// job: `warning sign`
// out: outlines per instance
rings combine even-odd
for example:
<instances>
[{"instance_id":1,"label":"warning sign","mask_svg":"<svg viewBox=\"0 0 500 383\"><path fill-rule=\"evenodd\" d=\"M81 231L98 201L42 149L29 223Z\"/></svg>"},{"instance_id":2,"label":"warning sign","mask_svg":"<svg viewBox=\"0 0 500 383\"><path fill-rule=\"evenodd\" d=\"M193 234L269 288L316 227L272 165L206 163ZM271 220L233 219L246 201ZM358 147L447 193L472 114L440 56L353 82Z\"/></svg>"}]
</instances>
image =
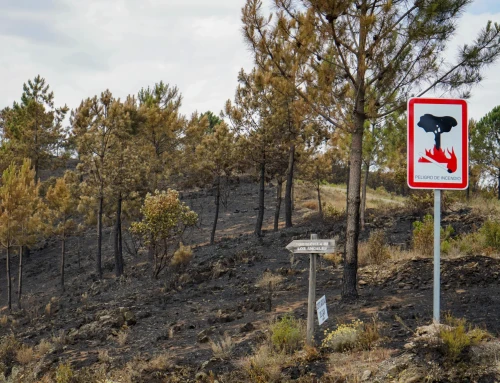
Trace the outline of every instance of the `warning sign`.
<instances>
[{"instance_id":1,"label":"warning sign","mask_svg":"<svg viewBox=\"0 0 500 383\"><path fill-rule=\"evenodd\" d=\"M407 147L408 161L408 184L410 188L423 189L466 189L468 185L468 168L469 164L468 151L468 127L467 104L465 100L455 99L412 98L408 102L408 143Z\"/></svg>"}]
</instances>

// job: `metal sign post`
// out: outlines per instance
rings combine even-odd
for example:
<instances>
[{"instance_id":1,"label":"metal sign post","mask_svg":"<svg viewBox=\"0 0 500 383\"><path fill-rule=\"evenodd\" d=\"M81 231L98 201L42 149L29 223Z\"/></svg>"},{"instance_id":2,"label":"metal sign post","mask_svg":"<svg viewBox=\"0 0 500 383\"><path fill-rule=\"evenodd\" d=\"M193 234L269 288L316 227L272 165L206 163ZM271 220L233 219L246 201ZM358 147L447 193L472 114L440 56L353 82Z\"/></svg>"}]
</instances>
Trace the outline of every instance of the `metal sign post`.
<instances>
[{"instance_id":1,"label":"metal sign post","mask_svg":"<svg viewBox=\"0 0 500 383\"><path fill-rule=\"evenodd\" d=\"M312 346L313 342L314 328L314 314L316 303L315 299L316 281L316 268L317 254L322 253L331 253L335 251L335 240L328 240L318 239L317 234L311 234L311 240L295 240L286 246L286 248L294 253L309 254L310 258L309 283L308 302L307 327L306 334L306 344Z\"/></svg>"},{"instance_id":2,"label":"metal sign post","mask_svg":"<svg viewBox=\"0 0 500 383\"><path fill-rule=\"evenodd\" d=\"M465 190L468 185L469 169L468 142L468 114L466 101L459 99L421 98L413 98L408 101L408 134L407 149L408 171L407 179L409 187L415 189L434 189L434 258L433 319L437 324L440 320L440 258L441 202L441 190Z\"/></svg>"},{"instance_id":3,"label":"metal sign post","mask_svg":"<svg viewBox=\"0 0 500 383\"><path fill-rule=\"evenodd\" d=\"M441 190L435 188L434 193L434 271L433 314L433 318L436 323L440 323L440 250L441 208Z\"/></svg>"}]
</instances>

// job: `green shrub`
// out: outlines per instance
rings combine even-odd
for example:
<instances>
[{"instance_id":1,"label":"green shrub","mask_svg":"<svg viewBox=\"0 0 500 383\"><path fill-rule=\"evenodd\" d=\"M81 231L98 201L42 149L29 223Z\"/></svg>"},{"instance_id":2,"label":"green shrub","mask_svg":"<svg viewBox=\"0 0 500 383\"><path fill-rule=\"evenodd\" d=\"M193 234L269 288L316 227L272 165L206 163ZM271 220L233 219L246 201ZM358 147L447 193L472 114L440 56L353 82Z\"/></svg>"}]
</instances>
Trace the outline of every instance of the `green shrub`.
<instances>
[{"instance_id":1,"label":"green shrub","mask_svg":"<svg viewBox=\"0 0 500 383\"><path fill-rule=\"evenodd\" d=\"M337 219L343 216L344 215L344 211L337 208L333 205L329 203L327 203L323 205L323 218L328 219Z\"/></svg>"},{"instance_id":2,"label":"green shrub","mask_svg":"<svg viewBox=\"0 0 500 383\"><path fill-rule=\"evenodd\" d=\"M390 254L389 249L386 243L385 234L383 230L376 230L370 233L368 243L368 247L366 255L366 264L375 264L379 265L383 263L390 258Z\"/></svg>"},{"instance_id":3,"label":"green shrub","mask_svg":"<svg viewBox=\"0 0 500 383\"><path fill-rule=\"evenodd\" d=\"M483 236L484 246L486 247L490 247L496 250L500 250L500 223L496 221L488 220L484 222L484 223L480 230L480 234Z\"/></svg>"},{"instance_id":4,"label":"green shrub","mask_svg":"<svg viewBox=\"0 0 500 383\"><path fill-rule=\"evenodd\" d=\"M284 351L290 353L298 349L302 343L305 336L305 329L302 321L297 319L290 315L287 315L272 324L270 329L271 331L271 341L274 347L279 351Z\"/></svg>"},{"instance_id":5,"label":"green shrub","mask_svg":"<svg viewBox=\"0 0 500 383\"><path fill-rule=\"evenodd\" d=\"M321 347L329 349L335 352L343 352L357 349L366 350L370 350L380 338L379 327L377 317L373 317L372 321L365 323L358 319L348 324L339 324L335 330L331 331L326 330L324 333L325 335Z\"/></svg>"},{"instance_id":6,"label":"green shrub","mask_svg":"<svg viewBox=\"0 0 500 383\"><path fill-rule=\"evenodd\" d=\"M70 383L74 377L74 373L71 367L70 363L62 363L57 367L56 374L56 382L59 383Z\"/></svg>"},{"instance_id":7,"label":"green shrub","mask_svg":"<svg viewBox=\"0 0 500 383\"><path fill-rule=\"evenodd\" d=\"M322 343L322 347L330 349L336 352L342 352L354 349L358 344L359 339L363 328L363 322L359 320L354 320L349 324L339 324L336 330L331 331L325 330L325 337Z\"/></svg>"},{"instance_id":8,"label":"green shrub","mask_svg":"<svg viewBox=\"0 0 500 383\"><path fill-rule=\"evenodd\" d=\"M428 210L434 206L434 197L432 191L424 191L418 190L420 191L413 191L409 196L406 203L407 207L410 211L417 212L422 212Z\"/></svg>"},{"instance_id":9,"label":"green shrub","mask_svg":"<svg viewBox=\"0 0 500 383\"><path fill-rule=\"evenodd\" d=\"M441 328L438 335L442 345L442 350L445 357L451 362L456 362L470 347L478 344L483 340L490 336L487 332L476 327L473 328L467 324L466 320L452 317L451 315L446 315L444 321L446 325Z\"/></svg>"},{"instance_id":10,"label":"green shrub","mask_svg":"<svg viewBox=\"0 0 500 383\"><path fill-rule=\"evenodd\" d=\"M427 214L422 221L415 221L413 224L413 249L425 256L432 256L434 247L434 221L432 215ZM440 231L441 243L441 249L443 253L447 253L451 248L450 238L454 231L452 227L449 225L445 228L441 227Z\"/></svg>"}]
</instances>

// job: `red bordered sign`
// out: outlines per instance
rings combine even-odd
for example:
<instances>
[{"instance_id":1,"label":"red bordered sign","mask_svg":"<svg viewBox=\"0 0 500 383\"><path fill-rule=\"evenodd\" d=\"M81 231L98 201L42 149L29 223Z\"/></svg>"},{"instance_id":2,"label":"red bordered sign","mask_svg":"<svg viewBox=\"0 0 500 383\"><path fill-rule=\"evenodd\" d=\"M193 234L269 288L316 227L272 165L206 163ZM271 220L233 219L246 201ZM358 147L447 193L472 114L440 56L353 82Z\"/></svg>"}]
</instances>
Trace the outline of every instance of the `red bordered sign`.
<instances>
[{"instance_id":1,"label":"red bordered sign","mask_svg":"<svg viewBox=\"0 0 500 383\"><path fill-rule=\"evenodd\" d=\"M469 163L468 148L468 119L467 104L465 100L455 99L411 98L408 102L408 140L407 144L408 166L408 184L410 188L419 189L441 189L462 190L467 188L468 184Z\"/></svg>"}]
</instances>

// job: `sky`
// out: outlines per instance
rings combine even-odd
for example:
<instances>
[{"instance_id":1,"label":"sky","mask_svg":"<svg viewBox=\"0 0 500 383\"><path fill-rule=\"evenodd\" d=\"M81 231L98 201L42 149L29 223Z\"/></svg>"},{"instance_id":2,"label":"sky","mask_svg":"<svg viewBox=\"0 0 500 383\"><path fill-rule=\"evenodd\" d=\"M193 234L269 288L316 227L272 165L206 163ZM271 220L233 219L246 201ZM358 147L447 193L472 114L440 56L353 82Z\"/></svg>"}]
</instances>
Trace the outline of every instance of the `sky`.
<instances>
[{"instance_id":1,"label":"sky","mask_svg":"<svg viewBox=\"0 0 500 383\"><path fill-rule=\"evenodd\" d=\"M109 88L116 97L124 98L129 94L136 94L143 87L151 86L160 80L178 87L183 96L182 112L189 116L193 111L219 113L227 99L232 99L237 85L237 75L240 69L251 70L253 58L242 37L240 16L244 0L0 0L0 108L10 105L21 96L23 83L39 74L46 79L55 94L56 105L66 104L72 109L77 107L82 99L96 95ZM489 19L500 23L500 0L476 0L467 10L459 22L457 35L449 46L472 42L477 32ZM473 89L473 96L469 101L470 116L478 119L500 103L500 62L484 72L484 82Z\"/></svg>"}]
</instances>

